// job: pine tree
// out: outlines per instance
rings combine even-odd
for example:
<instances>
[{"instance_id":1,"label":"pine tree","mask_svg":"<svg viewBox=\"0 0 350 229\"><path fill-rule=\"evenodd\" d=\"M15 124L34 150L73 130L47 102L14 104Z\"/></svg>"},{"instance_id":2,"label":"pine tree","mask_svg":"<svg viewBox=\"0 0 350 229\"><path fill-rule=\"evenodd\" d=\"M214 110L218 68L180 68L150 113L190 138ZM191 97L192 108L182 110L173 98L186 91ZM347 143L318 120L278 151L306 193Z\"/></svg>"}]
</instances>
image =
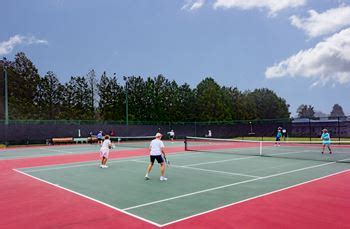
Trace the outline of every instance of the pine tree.
<instances>
[{"instance_id":1,"label":"pine tree","mask_svg":"<svg viewBox=\"0 0 350 229\"><path fill-rule=\"evenodd\" d=\"M300 118L314 118L315 113L314 109L311 105L307 105L303 104L299 106L297 110L298 116Z\"/></svg>"},{"instance_id":2,"label":"pine tree","mask_svg":"<svg viewBox=\"0 0 350 229\"><path fill-rule=\"evenodd\" d=\"M106 72L104 72L101 77L100 81L98 85L99 104L98 109L102 119L105 120L120 120L124 119L124 108L123 104L125 99L125 95L123 91L121 86L117 83L117 78L115 75L111 78L107 76Z\"/></svg>"},{"instance_id":3,"label":"pine tree","mask_svg":"<svg viewBox=\"0 0 350 229\"><path fill-rule=\"evenodd\" d=\"M38 96L36 97L36 101L39 109L40 119L47 119L52 120L58 118L61 111L61 107L63 99L63 85L59 81L56 75L50 70L43 78L42 77L38 86Z\"/></svg>"},{"instance_id":4,"label":"pine tree","mask_svg":"<svg viewBox=\"0 0 350 229\"><path fill-rule=\"evenodd\" d=\"M342 107L338 104L334 104L334 105L330 114L330 117L333 118L339 118L337 117L341 118L345 117L345 115Z\"/></svg>"},{"instance_id":5,"label":"pine tree","mask_svg":"<svg viewBox=\"0 0 350 229\"><path fill-rule=\"evenodd\" d=\"M38 95L38 86L40 81L40 77L37 69L31 61L26 56L22 51L15 56L15 61L11 64L10 69L8 76L9 104L9 111L11 119L35 119L39 117L39 113L38 106L36 99Z\"/></svg>"}]
</instances>

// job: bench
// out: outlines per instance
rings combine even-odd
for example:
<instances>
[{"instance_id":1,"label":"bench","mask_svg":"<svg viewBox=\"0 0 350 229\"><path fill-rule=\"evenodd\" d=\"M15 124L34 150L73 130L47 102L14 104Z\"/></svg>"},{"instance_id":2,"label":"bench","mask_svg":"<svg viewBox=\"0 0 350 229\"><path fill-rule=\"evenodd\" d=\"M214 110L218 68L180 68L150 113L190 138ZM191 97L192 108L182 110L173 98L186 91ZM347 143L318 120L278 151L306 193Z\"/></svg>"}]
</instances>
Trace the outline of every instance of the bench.
<instances>
[{"instance_id":1,"label":"bench","mask_svg":"<svg viewBox=\"0 0 350 229\"><path fill-rule=\"evenodd\" d=\"M76 144L79 143L88 143L88 138L74 138L73 140Z\"/></svg>"},{"instance_id":2,"label":"bench","mask_svg":"<svg viewBox=\"0 0 350 229\"><path fill-rule=\"evenodd\" d=\"M90 144L94 143L97 143L98 141L97 137L93 136L86 138L88 139L88 143L92 143Z\"/></svg>"},{"instance_id":3,"label":"bench","mask_svg":"<svg viewBox=\"0 0 350 229\"><path fill-rule=\"evenodd\" d=\"M52 144L68 143L74 143L73 138L71 137L63 137L61 138L52 138Z\"/></svg>"}]
</instances>

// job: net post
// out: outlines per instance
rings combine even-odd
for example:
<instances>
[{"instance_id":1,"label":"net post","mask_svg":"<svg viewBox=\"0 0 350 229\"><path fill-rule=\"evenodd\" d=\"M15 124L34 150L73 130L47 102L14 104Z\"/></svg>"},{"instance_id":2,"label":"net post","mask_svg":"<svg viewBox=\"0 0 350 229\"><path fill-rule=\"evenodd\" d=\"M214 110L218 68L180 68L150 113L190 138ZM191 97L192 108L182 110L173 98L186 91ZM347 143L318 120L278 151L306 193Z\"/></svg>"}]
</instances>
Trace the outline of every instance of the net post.
<instances>
[{"instance_id":1,"label":"net post","mask_svg":"<svg viewBox=\"0 0 350 229\"><path fill-rule=\"evenodd\" d=\"M186 151L188 151L187 141L187 137L185 136L184 140L185 150Z\"/></svg>"},{"instance_id":2,"label":"net post","mask_svg":"<svg viewBox=\"0 0 350 229\"><path fill-rule=\"evenodd\" d=\"M259 141L259 155L262 156L262 141Z\"/></svg>"}]
</instances>

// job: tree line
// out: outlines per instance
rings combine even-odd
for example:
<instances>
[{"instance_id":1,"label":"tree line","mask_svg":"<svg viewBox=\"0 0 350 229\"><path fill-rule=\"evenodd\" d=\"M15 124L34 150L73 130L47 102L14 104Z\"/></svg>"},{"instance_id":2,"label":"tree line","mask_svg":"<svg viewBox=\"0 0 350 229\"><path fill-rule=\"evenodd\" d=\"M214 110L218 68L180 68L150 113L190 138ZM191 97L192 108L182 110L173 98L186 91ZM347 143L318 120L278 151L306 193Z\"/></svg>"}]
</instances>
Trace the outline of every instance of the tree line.
<instances>
[{"instance_id":1,"label":"tree line","mask_svg":"<svg viewBox=\"0 0 350 229\"><path fill-rule=\"evenodd\" d=\"M313 106L311 105L302 104L298 107L297 111L299 119L300 118L308 118L312 119L320 117L329 117L330 119L345 118L346 116L341 105L337 104L334 104L331 111L329 115L325 114L321 112L317 112L315 111Z\"/></svg>"},{"instance_id":2,"label":"tree line","mask_svg":"<svg viewBox=\"0 0 350 229\"><path fill-rule=\"evenodd\" d=\"M0 60L0 67L6 66L8 74L9 115L10 119L17 120L37 119L44 120L105 120L124 121L128 112L128 121L221 121L290 118L289 107L285 99L280 97L272 90L265 88L261 88L250 91L241 91L236 87L221 86L211 77L204 78L195 88L191 88L187 83L180 84L161 75L144 78L140 76L126 76L119 78L115 74L109 75L105 72L98 78L94 70L83 76L72 76L68 82L62 83L54 72L50 71L43 76L39 75L38 70L33 63L24 53L20 52L16 54L14 61Z\"/></svg>"}]
</instances>

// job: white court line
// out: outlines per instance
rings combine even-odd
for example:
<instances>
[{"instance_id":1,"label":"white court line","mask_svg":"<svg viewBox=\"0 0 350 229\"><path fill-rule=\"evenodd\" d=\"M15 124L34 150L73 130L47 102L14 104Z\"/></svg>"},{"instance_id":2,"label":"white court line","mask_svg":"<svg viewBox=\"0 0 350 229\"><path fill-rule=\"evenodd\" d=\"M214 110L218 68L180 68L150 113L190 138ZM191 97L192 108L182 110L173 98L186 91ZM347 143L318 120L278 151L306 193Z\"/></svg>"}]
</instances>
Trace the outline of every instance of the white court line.
<instances>
[{"instance_id":1,"label":"white court line","mask_svg":"<svg viewBox=\"0 0 350 229\"><path fill-rule=\"evenodd\" d=\"M195 167L181 166L173 166L172 164L172 167L177 167L189 169L196 170L212 172L217 173L233 175L243 176L247 177L260 178L259 176L250 175L241 173L234 173L221 171L205 169Z\"/></svg>"},{"instance_id":2,"label":"white court line","mask_svg":"<svg viewBox=\"0 0 350 229\"><path fill-rule=\"evenodd\" d=\"M20 169L25 170L22 172L30 172L45 171L62 169L78 167L82 167L87 166L96 165L96 163L99 163L99 160L95 160L92 162L80 162L64 164L63 166L51 165L44 166L26 167ZM149 158L149 155L143 155L139 156L130 157L122 158L116 158L108 160L108 163L111 164L118 163L126 161L134 161L135 159L144 158ZM186 157L196 154L204 154L199 152L194 152L189 154L185 154L185 153L180 152L178 153L172 153L167 155L171 155L171 157L182 156L186 155ZM35 169L30 169L33 168Z\"/></svg>"},{"instance_id":3,"label":"white court line","mask_svg":"<svg viewBox=\"0 0 350 229\"><path fill-rule=\"evenodd\" d=\"M202 212L186 217L176 220L160 225L163 227L172 224L182 221L192 218L202 215L212 212L228 207L236 205L241 203L250 201L251 200L257 199L261 197L266 196L279 192L293 188L299 186L309 183L324 179L330 177L340 174L345 173L350 171L350 169L346 170L335 173L321 177L317 178L307 181L290 186L280 189L270 192L256 196L250 198L244 199L240 201L229 204L219 207L206 211Z\"/></svg>"},{"instance_id":4,"label":"white court line","mask_svg":"<svg viewBox=\"0 0 350 229\"><path fill-rule=\"evenodd\" d=\"M92 163L90 163L82 162L85 164L76 164L63 166L57 167L52 167L55 165L46 168L42 168L30 170L26 170L25 172L36 172L41 171L56 170L68 168L81 167L95 165L96 162ZM212 164L224 162L239 160L243 160L253 158L258 158L261 156L251 156L247 157L244 157L229 159L213 161L200 163L184 165L188 167L193 166L209 164ZM143 156L129 157L124 159L113 159L109 160L109 163L117 163L125 161L133 161L133 159L148 157L149 156ZM172 156L172 157L177 156L187 156L195 154L205 154L207 153L199 152L194 152L190 154L178 153L177 153L168 154ZM290 153L282 153L278 154L273 154L275 155L279 155L288 154ZM232 155L236 155L238 154L234 154Z\"/></svg>"},{"instance_id":5,"label":"white court line","mask_svg":"<svg viewBox=\"0 0 350 229\"><path fill-rule=\"evenodd\" d=\"M12 169L15 171L25 175L43 182L65 190L76 194L106 206L134 217L159 227L165 226L171 224L187 219L200 215L220 209L229 206L233 205L263 196L267 195L287 189L317 180L322 179L326 177L349 171L347 170L329 175L312 180L291 186L278 190L268 193L257 196L237 202L233 203L203 212L183 218L163 224L162 225L146 219L133 214L126 211L126 209L130 209L132 208L120 209L115 207L98 200L92 198L76 192L72 190L68 189L33 176L20 171L16 169ZM268 176L254 179L247 180L239 183L247 183L255 180L259 180L268 178L281 175L290 173L304 170L317 167L337 163L335 162L332 162L303 168L286 172L281 173ZM224 186L230 186L237 185L238 183L235 183ZM213 190L223 188L225 187L221 186L213 189ZM183 155L183 153L179 153L173 156ZM134 158L141 158L145 156L138 156ZM186 194L189 195L195 195L193 194ZM198 192L204 192L204 190ZM164 200L160 200L163 202ZM135 208L136 206L132 207ZM147 204L150 205L150 203ZM176 197L179 198L181 197Z\"/></svg>"},{"instance_id":6,"label":"white court line","mask_svg":"<svg viewBox=\"0 0 350 229\"><path fill-rule=\"evenodd\" d=\"M36 169L28 169L27 171L25 168L23 172L30 172L28 173L35 172L46 171L53 170L57 170L69 168L74 168L88 166L93 166L91 165L98 166L100 162L101 161L81 164L77 164L64 166L55 166L55 164L53 168L53 166L42 168L43 167ZM135 161L133 160L117 160L115 161L111 161L108 163L117 163L126 162Z\"/></svg>"},{"instance_id":7,"label":"white court line","mask_svg":"<svg viewBox=\"0 0 350 229\"><path fill-rule=\"evenodd\" d=\"M234 161L239 160L243 160L253 158L258 158L262 157L260 155L252 156L247 155L246 157L235 158L231 159L220 160L207 162L199 163L189 164L184 166L190 167L189 166L205 165L208 164L212 164L224 162ZM274 154L272 155L277 155L292 154L289 152L285 152L287 153L282 153ZM245 155L237 154L233 154L231 155L243 156ZM299 151L296 153L300 153L307 152L307 151ZM293 154L295 154L294 152Z\"/></svg>"},{"instance_id":8,"label":"white court line","mask_svg":"<svg viewBox=\"0 0 350 229\"><path fill-rule=\"evenodd\" d=\"M222 189L228 187L235 186L241 184L248 183L254 181L261 180L269 178L287 174L305 170L314 168L328 165L337 163L336 162L332 162L328 163L325 163L317 165L311 166L306 167L294 170L284 172L270 175L262 177L242 181L220 186L213 188L206 189L194 192L181 195L168 198L143 204L138 205L122 209L126 211L142 207L151 205L168 201L181 198L198 194L212 191Z\"/></svg>"},{"instance_id":9,"label":"white court line","mask_svg":"<svg viewBox=\"0 0 350 229\"><path fill-rule=\"evenodd\" d=\"M46 151L57 152L68 154L71 154L76 153L76 152L65 150L52 149L44 148L38 148L38 149ZM78 151L77 153L79 153Z\"/></svg>"},{"instance_id":10,"label":"white court line","mask_svg":"<svg viewBox=\"0 0 350 229\"><path fill-rule=\"evenodd\" d=\"M93 198L80 193L76 192L72 190L58 185L47 181L36 177L20 171L16 169L12 169L15 171L22 174L45 183L56 187L67 191L73 193L77 195L88 199L96 202L105 206L109 207L118 211L126 214L133 217L151 224L156 226L161 227L161 225L154 222L141 217L125 211L123 210L108 204Z\"/></svg>"},{"instance_id":11,"label":"white court line","mask_svg":"<svg viewBox=\"0 0 350 229\"><path fill-rule=\"evenodd\" d=\"M259 176L250 175L246 174L238 173L234 173L222 171L214 170L204 169L195 167L183 166L174 165L170 165L170 167L182 168L196 170L209 172L216 173L231 175L242 176L248 177L259 178ZM145 164L146 163L148 164L150 162L141 161L137 160L133 160L134 162L143 163Z\"/></svg>"},{"instance_id":12,"label":"white court line","mask_svg":"<svg viewBox=\"0 0 350 229\"><path fill-rule=\"evenodd\" d=\"M225 162L239 160L243 160L253 158L259 158L256 156L251 156L247 157L243 157L230 159L220 160L207 162L197 163L185 165L186 166L195 166L199 165L214 164L216 163Z\"/></svg>"}]
</instances>

